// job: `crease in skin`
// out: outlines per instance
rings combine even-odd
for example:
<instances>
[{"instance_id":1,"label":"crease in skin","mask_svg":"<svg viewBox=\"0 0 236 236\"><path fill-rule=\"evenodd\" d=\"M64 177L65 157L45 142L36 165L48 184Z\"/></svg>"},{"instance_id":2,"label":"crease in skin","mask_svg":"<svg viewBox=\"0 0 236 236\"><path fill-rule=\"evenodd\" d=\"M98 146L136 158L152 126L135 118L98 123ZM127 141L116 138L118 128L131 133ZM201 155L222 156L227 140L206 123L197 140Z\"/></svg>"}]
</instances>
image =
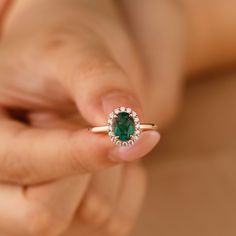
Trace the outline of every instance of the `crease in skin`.
<instances>
[{"instance_id":1,"label":"crease in skin","mask_svg":"<svg viewBox=\"0 0 236 236\"><path fill-rule=\"evenodd\" d=\"M32 77L29 73L25 74L25 73L21 74L23 69L18 66L16 67L11 67L4 64L0 67L1 78L1 82L2 86L0 88L0 105L4 106L14 107L18 107L24 109L30 109L34 108L41 109L48 109L50 108L54 110L64 110L71 111L76 109L74 102L65 95L65 91L58 86L54 87L49 78L49 83L45 84L40 83L40 89L35 89L30 85L33 85L32 80L28 80L20 79L25 76L29 78ZM22 81L25 83L20 83L17 81ZM27 71L27 68L24 69ZM15 83L12 82L15 81ZM27 86L24 85L27 84Z\"/></svg>"},{"instance_id":2,"label":"crease in skin","mask_svg":"<svg viewBox=\"0 0 236 236\"><path fill-rule=\"evenodd\" d=\"M4 25L5 19L13 4L14 0L1 0L0 3L0 39L2 36L2 34L4 30Z\"/></svg>"}]
</instances>

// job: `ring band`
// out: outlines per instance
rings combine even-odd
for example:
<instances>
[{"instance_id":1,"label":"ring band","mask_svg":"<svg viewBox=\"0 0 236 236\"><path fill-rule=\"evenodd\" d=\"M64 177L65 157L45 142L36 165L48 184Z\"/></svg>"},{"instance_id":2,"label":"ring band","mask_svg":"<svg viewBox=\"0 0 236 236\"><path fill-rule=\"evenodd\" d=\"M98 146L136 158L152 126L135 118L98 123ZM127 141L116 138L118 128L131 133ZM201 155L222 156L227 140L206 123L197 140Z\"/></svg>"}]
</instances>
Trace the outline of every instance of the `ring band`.
<instances>
[{"instance_id":1,"label":"ring band","mask_svg":"<svg viewBox=\"0 0 236 236\"><path fill-rule=\"evenodd\" d=\"M89 130L94 133L107 133L109 131L109 127L108 125L106 126L101 126L90 128ZM143 131L153 130L157 130L157 125L156 125L152 123L141 123L140 125L140 129Z\"/></svg>"},{"instance_id":2,"label":"ring band","mask_svg":"<svg viewBox=\"0 0 236 236\"><path fill-rule=\"evenodd\" d=\"M109 114L107 125L94 127L89 129L92 133L108 133L109 136L111 141L117 145L122 146L126 146L133 145L139 138L141 132L151 130L156 130L158 126L152 123L140 123L139 117L138 117L137 113L130 108L120 107L119 107L115 109Z\"/></svg>"}]
</instances>

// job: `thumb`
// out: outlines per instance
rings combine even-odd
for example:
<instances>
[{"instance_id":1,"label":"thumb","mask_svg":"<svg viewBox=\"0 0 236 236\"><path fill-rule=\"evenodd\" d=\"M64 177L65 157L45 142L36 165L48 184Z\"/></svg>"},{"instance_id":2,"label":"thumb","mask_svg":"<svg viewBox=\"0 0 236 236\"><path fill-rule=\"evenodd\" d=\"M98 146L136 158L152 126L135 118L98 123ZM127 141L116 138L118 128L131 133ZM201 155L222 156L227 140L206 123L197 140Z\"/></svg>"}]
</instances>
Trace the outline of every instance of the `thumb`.
<instances>
[{"instance_id":1,"label":"thumb","mask_svg":"<svg viewBox=\"0 0 236 236\"><path fill-rule=\"evenodd\" d=\"M87 52L74 57L70 56L67 58L74 58L75 61L72 60L66 63L68 67L65 72L67 75L60 74L60 79L63 85L64 85L75 102L77 107L84 119L94 125L102 125L106 124L108 114L118 107L129 107L135 111L141 119L143 117L142 110L139 99L139 97L132 80L129 76L130 73L126 72L115 59L111 57L110 53L101 48L94 48L88 45ZM69 78L66 76L71 75Z\"/></svg>"},{"instance_id":2,"label":"thumb","mask_svg":"<svg viewBox=\"0 0 236 236\"><path fill-rule=\"evenodd\" d=\"M72 19L72 15L67 17L71 18L70 24L76 26L71 33L66 25L61 27L60 35L56 34L52 35L49 43L45 61L46 65L52 65L52 70L55 76L54 77L59 79L63 86L76 104L78 109L84 118L93 125L103 125L107 120L107 115L115 108L121 106L129 107L135 111L142 120L143 115L138 92L142 81L139 62L136 50L134 48L134 43L127 32L126 27L120 19L119 12L116 5L107 0L100 3L93 2L92 5L96 6L99 14L95 14L93 7L84 7L78 3L81 8L79 11L81 15L77 14Z\"/></svg>"},{"instance_id":3,"label":"thumb","mask_svg":"<svg viewBox=\"0 0 236 236\"><path fill-rule=\"evenodd\" d=\"M83 9L80 1L65 1L60 1L57 6L54 1L30 2L37 5L36 12L30 11L31 20L25 19L24 23L30 30L24 30L24 36L20 42L27 38L29 45L30 56L35 55L38 61L34 60L35 66L40 73L39 79L43 76L44 80L32 80L36 88L40 87L44 91L43 96L36 96L36 100L47 96L52 90L57 89L61 90L61 86L57 86L58 81L71 97L83 117L94 126L106 125L108 113L118 106L124 106L132 108L139 116L142 123L142 109L140 105L140 97L137 89L141 83L137 60L132 42L129 38L124 27L117 18L117 14L97 14L99 10L89 14L89 4ZM32 129L32 127L23 127L17 122L11 121L9 117L3 115L2 120L1 135L3 142L0 150L5 164L1 166L1 175L4 180L13 179L19 181L19 175L24 183L34 182L51 179L75 173L80 174L98 170L125 161L133 161L147 154L158 143L160 136L156 131L148 131L141 134L140 139L132 146L127 148L111 146L102 136L95 137L85 129L74 133L69 130L48 130ZM10 163L14 163L15 158L20 158L26 157L17 167L12 169ZM25 85L20 79L21 87L29 88L27 83L31 80L25 80ZM53 86L47 88L46 80L52 82ZM98 1L89 1L90 4L96 4ZM43 9L47 9L43 14L39 11ZM46 161L42 161L42 152L44 157ZM103 1L111 4L113 1ZM33 89L30 86L31 95ZM14 149L11 148L14 141ZM22 19L25 14L21 14ZM24 135L15 135L20 133ZM74 10L77 5L78 9Z\"/></svg>"}]
</instances>

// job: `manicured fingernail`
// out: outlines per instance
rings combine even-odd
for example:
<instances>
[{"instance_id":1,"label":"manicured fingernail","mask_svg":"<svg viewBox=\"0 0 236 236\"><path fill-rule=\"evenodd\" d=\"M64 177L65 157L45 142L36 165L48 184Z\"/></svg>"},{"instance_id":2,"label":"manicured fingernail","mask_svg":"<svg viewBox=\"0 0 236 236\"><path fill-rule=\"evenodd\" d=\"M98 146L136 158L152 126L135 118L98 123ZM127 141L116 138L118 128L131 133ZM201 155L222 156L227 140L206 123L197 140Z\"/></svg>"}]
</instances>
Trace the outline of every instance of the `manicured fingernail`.
<instances>
[{"instance_id":1,"label":"manicured fingernail","mask_svg":"<svg viewBox=\"0 0 236 236\"><path fill-rule=\"evenodd\" d=\"M139 159L144 156L148 153L156 146L160 139L160 134L156 131L144 131L140 136L139 140L133 145L128 147L118 147L118 146L111 149L109 153L109 157L111 160L119 162L120 161L133 161Z\"/></svg>"},{"instance_id":2,"label":"manicured fingernail","mask_svg":"<svg viewBox=\"0 0 236 236\"><path fill-rule=\"evenodd\" d=\"M135 111L139 116L141 119L142 117L142 113L140 105L137 99L133 96L132 95L121 92L111 92L103 97L102 100L102 104L104 113L106 116L116 108L119 107L129 107Z\"/></svg>"}]
</instances>

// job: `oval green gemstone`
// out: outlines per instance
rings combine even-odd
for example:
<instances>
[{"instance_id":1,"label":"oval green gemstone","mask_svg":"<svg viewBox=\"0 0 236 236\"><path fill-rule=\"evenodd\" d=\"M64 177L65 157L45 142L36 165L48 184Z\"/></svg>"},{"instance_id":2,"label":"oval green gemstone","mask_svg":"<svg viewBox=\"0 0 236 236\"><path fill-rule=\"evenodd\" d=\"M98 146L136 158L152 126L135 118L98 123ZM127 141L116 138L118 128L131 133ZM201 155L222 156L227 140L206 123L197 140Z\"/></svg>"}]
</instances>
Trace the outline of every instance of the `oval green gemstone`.
<instances>
[{"instance_id":1,"label":"oval green gemstone","mask_svg":"<svg viewBox=\"0 0 236 236\"><path fill-rule=\"evenodd\" d=\"M134 134L135 130L135 125L134 120L132 117L131 118L127 112L120 112L115 119L113 123L113 131L116 137L117 135L121 141L126 141L130 139L130 136Z\"/></svg>"}]
</instances>

